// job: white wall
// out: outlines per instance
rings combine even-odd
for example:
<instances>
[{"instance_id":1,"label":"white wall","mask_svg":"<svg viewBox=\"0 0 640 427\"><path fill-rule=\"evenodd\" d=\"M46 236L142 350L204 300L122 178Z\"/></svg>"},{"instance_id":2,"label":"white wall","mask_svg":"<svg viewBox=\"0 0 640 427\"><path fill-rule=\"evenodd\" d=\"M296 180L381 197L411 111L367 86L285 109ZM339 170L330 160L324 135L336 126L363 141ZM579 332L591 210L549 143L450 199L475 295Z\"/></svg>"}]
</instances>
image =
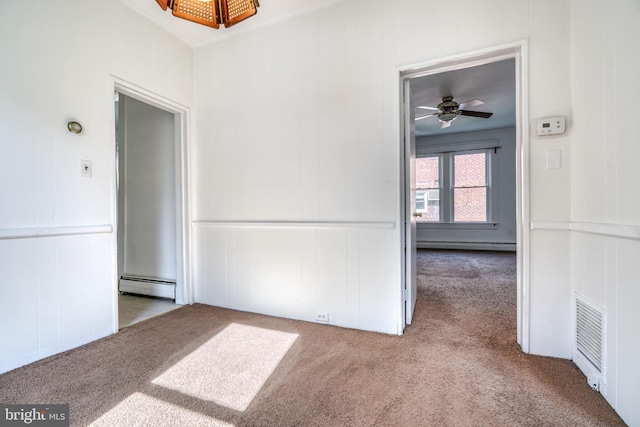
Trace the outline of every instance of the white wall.
<instances>
[{"instance_id":1,"label":"white wall","mask_svg":"<svg viewBox=\"0 0 640 427\"><path fill-rule=\"evenodd\" d=\"M640 425L640 345L638 329L640 322L640 282L637 268L640 257L640 200L638 193L640 178L638 163L640 156L640 125L637 102L640 96L640 82L637 77L640 66L640 2L633 0L608 1L601 0L583 1L571 1L571 65L573 112L572 186L571 247L572 252L571 273L572 290L605 308L607 316L605 367L606 381L601 392L629 426Z\"/></svg>"},{"instance_id":2,"label":"white wall","mask_svg":"<svg viewBox=\"0 0 640 427\"><path fill-rule=\"evenodd\" d=\"M121 146L120 189L124 194L123 204L117 227L124 227L123 239L118 242L118 252L122 252L124 259L119 274L173 280L177 278L176 258L177 254L176 237L175 140L174 115L130 97L120 95L120 103L124 114L120 118L120 124L123 128L124 137Z\"/></svg>"},{"instance_id":3,"label":"white wall","mask_svg":"<svg viewBox=\"0 0 640 427\"><path fill-rule=\"evenodd\" d=\"M528 67L529 114L533 117L570 113L568 1L495 0L454 2L443 9L438 1L349 0L195 50L196 149L193 157L195 190L195 277L197 301L313 321L317 311L329 311L331 323L392 333L399 333L400 173L398 115L397 67L529 38ZM570 286L567 265L569 235L562 238L534 229L531 241L533 267L546 269L548 276L531 278L531 353L570 357ZM531 152L531 220L567 221L570 213L569 136L551 141L533 142L524 148ZM549 171L544 168L544 152L550 148L563 150L564 169ZM341 221L341 228L330 230L323 227L325 221ZM368 220L394 229L362 228ZM246 220L260 220L250 228L239 227ZM265 260L275 259L278 266L268 270ZM302 220L309 223L306 228L295 228ZM548 309L551 298L558 302Z\"/></svg>"},{"instance_id":4,"label":"white wall","mask_svg":"<svg viewBox=\"0 0 640 427\"><path fill-rule=\"evenodd\" d=\"M66 0L64 4L38 1L3 2L0 17L0 93L0 296L0 373L10 369L83 344L114 332L116 283L115 272L115 164L113 75L188 106L191 101L192 50L118 2ZM85 130L80 136L66 132L66 122L73 118L81 122ZM93 178L80 177L80 159L92 161ZM55 236L34 238L44 232Z\"/></svg>"},{"instance_id":5,"label":"white wall","mask_svg":"<svg viewBox=\"0 0 640 427\"><path fill-rule=\"evenodd\" d=\"M418 247L462 249L474 249L515 250L516 236L516 129L512 127L488 130L484 131L437 135L426 137L417 137L416 142L416 149L418 153L432 145L447 145L459 143L468 143L484 141L495 141L501 148L496 150L495 161L492 165L492 169L495 173L495 178L492 182L492 192L497 200L491 221L496 222L496 226L489 229L485 228L460 227L456 224L427 224L418 222L417 229L417 237Z\"/></svg>"}]
</instances>

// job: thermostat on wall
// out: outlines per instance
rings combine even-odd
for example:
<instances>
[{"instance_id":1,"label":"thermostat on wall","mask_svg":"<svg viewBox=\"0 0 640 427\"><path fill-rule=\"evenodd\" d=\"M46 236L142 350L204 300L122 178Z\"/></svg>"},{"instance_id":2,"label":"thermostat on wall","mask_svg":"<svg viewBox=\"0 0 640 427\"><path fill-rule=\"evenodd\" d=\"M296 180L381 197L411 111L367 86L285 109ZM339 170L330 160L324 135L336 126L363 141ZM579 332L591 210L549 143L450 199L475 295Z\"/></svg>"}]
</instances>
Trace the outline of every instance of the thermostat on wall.
<instances>
[{"instance_id":1,"label":"thermostat on wall","mask_svg":"<svg viewBox=\"0 0 640 427\"><path fill-rule=\"evenodd\" d=\"M537 123L537 135L544 136L549 135L564 134L566 125L564 117L550 117L548 118L539 119Z\"/></svg>"}]
</instances>

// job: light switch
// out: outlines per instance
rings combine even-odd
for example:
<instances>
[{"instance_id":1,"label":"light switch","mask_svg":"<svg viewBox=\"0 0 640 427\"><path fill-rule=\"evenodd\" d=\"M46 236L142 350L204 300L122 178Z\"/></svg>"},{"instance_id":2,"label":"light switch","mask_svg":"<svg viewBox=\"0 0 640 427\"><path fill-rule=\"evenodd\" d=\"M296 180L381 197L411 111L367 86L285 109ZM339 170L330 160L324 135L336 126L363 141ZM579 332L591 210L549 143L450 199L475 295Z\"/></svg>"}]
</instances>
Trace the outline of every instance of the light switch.
<instances>
[{"instance_id":1,"label":"light switch","mask_svg":"<svg viewBox=\"0 0 640 427\"><path fill-rule=\"evenodd\" d=\"M550 151L546 151L546 168L549 169L557 169L561 168L561 150L548 150Z\"/></svg>"},{"instance_id":2,"label":"light switch","mask_svg":"<svg viewBox=\"0 0 640 427\"><path fill-rule=\"evenodd\" d=\"M82 160L80 161L81 165L81 176L84 177L92 177L92 162L89 160Z\"/></svg>"}]
</instances>

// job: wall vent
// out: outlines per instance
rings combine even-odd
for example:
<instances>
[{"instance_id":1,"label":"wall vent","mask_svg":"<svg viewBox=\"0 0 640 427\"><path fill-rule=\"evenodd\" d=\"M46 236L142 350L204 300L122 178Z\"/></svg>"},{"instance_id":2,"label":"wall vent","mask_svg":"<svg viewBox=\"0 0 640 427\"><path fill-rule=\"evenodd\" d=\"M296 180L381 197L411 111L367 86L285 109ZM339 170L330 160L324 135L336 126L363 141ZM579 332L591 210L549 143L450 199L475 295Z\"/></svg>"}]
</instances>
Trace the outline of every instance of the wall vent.
<instances>
[{"instance_id":1,"label":"wall vent","mask_svg":"<svg viewBox=\"0 0 640 427\"><path fill-rule=\"evenodd\" d=\"M593 304L587 302L577 294L576 297L576 350L585 358L601 373L603 369L603 357L604 353L603 349L604 337L603 339L604 323L604 309Z\"/></svg>"}]
</instances>

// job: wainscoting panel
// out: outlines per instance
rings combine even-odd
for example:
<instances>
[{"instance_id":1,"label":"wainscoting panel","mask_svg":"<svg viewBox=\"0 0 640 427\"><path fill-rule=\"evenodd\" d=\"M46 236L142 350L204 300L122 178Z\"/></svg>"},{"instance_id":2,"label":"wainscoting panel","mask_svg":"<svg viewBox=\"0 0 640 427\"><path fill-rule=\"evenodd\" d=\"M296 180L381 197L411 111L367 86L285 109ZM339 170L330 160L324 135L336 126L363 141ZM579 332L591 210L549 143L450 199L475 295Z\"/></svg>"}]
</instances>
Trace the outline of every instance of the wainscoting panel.
<instances>
[{"instance_id":1,"label":"wainscoting panel","mask_svg":"<svg viewBox=\"0 0 640 427\"><path fill-rule=\"evenodd\" d=\"M110 251L113 236L104 232L89 234L83 231L70 235L69 229L87 230L83 227L64 227L65 231L59 236L51 236L60 232L50 233L45 237L37 231L28 234L23 231L3 234L12 238L0 239L0 269L3 275L0 286L3 297L0 302L0 341L10 345L12 351L0 352L0 373L84 344L114 332L115 275L112 267L116 264Z\"/></svg>"},{"instance_id":2,"label":"wainscoting panel","mask_svg":"<svg viewBox=\"0 0 640 427\"><path fill-rule=\"evenodd\" d=\"M196 302L283 317L396 334L397 324L398 270L393 263L399 262L398 257L390 256L387 248L398 234L391 223L359 224L355 227L342 223L328 227L324 224L303 226L272 224L265 226L197 222L194 227L195 255L194 266Z\"/></svg>"}]
</instances>

